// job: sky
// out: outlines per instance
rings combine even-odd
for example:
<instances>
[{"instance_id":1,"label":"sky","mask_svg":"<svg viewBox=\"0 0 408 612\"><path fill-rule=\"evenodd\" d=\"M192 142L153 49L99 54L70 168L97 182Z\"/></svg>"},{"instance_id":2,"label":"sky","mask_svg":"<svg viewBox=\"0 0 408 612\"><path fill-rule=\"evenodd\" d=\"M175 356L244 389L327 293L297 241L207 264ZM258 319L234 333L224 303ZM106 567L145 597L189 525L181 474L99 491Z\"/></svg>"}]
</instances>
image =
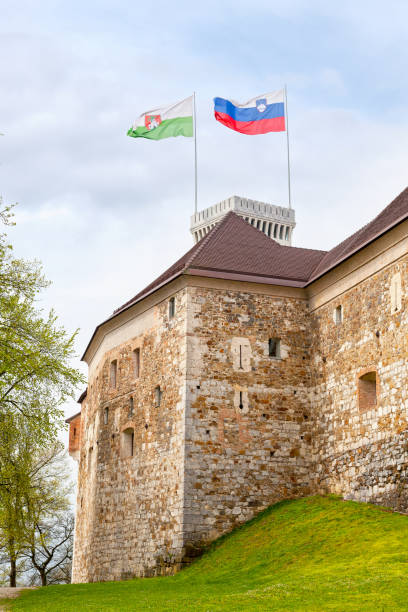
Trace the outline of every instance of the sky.
<instances>
[{"instance_id":1,"label":"sky","mask_svg":"<svg viewBox=\"0 0 408 612\"><path fill-rule=\"evenodd\" d=\"M0 133L0 193L6 204L17 202L16 225L8 234L17 255L41 260L52 285L38 305L44 309L55 308L61 323L70 331L79 328L77 350L80 357L96 325L155 278L193 245L188 225L194 209L194 151L192 139L178 138L156 141L128 138L125 133L137 116L147 110L180 100L197 92L198 208L205 208L233 194L287 206L286 133L247 136L236 133L214 121L212 99L217 96L243 101L287 85L291 156L292 200L297 222L293 245L328 250L374 217L408 185L408 139L408 4L404 1L348 1L340 3L312 0L236 2L134 2L122 0L20 1L1 0L0 7ZM65 406L68 417L79 409L74 401Z\"/></svg>"}]
</instances>

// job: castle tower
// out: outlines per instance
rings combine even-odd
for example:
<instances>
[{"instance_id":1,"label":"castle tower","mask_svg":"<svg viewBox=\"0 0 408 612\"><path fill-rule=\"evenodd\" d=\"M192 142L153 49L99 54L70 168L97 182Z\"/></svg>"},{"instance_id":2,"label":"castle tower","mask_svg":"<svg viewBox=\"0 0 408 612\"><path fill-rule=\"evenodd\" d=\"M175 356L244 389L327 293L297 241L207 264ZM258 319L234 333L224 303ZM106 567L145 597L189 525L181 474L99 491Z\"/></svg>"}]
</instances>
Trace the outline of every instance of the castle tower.
<instances>
[{"instance_id":1,"label":"castle tower","mask_svg":"<svg viewBox=\"0 0 408 612\"><path fill-rule=\"evenodd\" d=\"M79 463L72 582L88 582L172 573L189 562L202 546L249 519L269 505L283 499L319 493L332 493L353 499L380 503L407 513L408 447L408 349L406 339L408 320L408 188L372 221L328 252L288 246L295 220L293 211L234 197L194 215L192 227L197 243L164 272L97 326L82 357L89 367L88 389L80 396L81 412L70 418L70 453Z\"/></svg>"},{"instance_id":2,"label":"castle tower","mask_svg":"<svg viewBox=\"0 0 408 612\"><path fill-rule=\"evenodd\" d=\"M295 228L295 211L292 209L237 196L233 196L194 214L191 218L191 226L190 230L196 243L200 240L230 211L234 211L238 215L242 217L249 223L280 244L287 246L291 246L293 229Z\"/></svg>"}]
</instances>

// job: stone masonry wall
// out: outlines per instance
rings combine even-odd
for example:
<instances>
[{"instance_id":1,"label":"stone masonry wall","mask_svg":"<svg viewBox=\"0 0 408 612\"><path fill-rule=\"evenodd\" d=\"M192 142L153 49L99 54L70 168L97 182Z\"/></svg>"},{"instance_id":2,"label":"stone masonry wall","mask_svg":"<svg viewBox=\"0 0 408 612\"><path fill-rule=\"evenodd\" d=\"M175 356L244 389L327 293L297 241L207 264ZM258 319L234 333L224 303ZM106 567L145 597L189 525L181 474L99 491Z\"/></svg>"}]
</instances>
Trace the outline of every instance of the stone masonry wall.
<instances>
[{"instance_id":1,"label":"stone masonry wall","mask_svg":"<svg viewBox=\"0 0 408 612\"><path fill-rule=\"evenodd\" d=\"M190 287L188 304L188 347L185 476L185 507L184 524L186 543L208 541L249 519L266 506L284 498L307 495L312 491L311 441L310 394L310 322L306 300L276 297L241 291L196 288ZM280 339L280 358L269 357L268 338Z\"/></svg>"},{"instance_id":2,"label":"stone masonry wall","mask_svg":"<svg viewBox=\"0 0 408 612\"><path fill-rule=\"evenodd\" d=\"M406 306L408 297L408 256L380 271L313 313L313 343L312 347L314 386L311 399L316 420L316 429L313 437L319 487L319 491L337 493L353 499L382 503L408 512L408 333L408 310ZM334 322L334 309L340 305L343 311L343 321L339 325ZM370 397L372 391L377 395L374 405Z\"/></svg>"},{"instance_id":3,"label":"stone masonry wall","mask_svg":"<svg viewBox=\"0 0 408 612\"><path fill-rule=\"evenodd\" d=\"M125 578L133 576L165 573L182 555L183 482L186 333L186 290L176 293L175 316L169 320L167 299L155 307L153 327L107 352L89 380L88 395L82 406L82 435L79 472L73 582L84 582ZM117 359L117 383L115 389L110 386L110 363ZM140 348L141 361L139 378L135 377L133 350ZM161 403L157 406L156 386L161 386ZM133 456L128 456L132 430L133 434ZM133 398L133 416L130 411L130 398Z\"/></svg>"}]
</instances>

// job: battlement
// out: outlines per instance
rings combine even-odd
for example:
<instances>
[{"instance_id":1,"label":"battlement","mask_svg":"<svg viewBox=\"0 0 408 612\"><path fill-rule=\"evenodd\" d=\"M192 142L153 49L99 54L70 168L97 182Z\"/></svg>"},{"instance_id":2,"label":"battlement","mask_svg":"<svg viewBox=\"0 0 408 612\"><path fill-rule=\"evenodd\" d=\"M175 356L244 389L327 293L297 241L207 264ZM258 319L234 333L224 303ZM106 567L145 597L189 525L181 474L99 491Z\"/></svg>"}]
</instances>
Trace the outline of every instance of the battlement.
<instances>
[{"instance_id":1,"label":"battlement","mask_svg":"<svg viewBox=\"0 0 408 612\"><path fill-rule=\"evenodd\" d=\"M293 229L296 227L295 218L295 211L289 208L249 199L234 195L216 204L194 214L191 218L191 225L190 230L196 243L202 239L229 211L233 211L242 217L249 223L282 245L291 246Z\"/></svg>"}]
</instances>

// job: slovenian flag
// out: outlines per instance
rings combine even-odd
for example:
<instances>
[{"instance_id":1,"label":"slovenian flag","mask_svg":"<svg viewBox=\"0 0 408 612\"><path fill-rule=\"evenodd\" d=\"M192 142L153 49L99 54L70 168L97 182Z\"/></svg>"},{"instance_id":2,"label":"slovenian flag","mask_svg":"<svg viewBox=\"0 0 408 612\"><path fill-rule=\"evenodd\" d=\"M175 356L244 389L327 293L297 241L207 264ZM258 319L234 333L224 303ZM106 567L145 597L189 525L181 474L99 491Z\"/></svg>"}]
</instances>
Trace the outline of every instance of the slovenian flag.
<instances>
[{"instance_id":1,"label":"slovenian flag","mask_svg":"<svg viewBox=\"0 0 408 612\"><path fill-rule=\"evenodd\" d=\"M148 111L139 116L127 133L128 136L136 138L140 137L155 140L178 136L193 137L193 95L180 102Z\"/></svg>"},{"instance_id":2,"label":"slovenian flag","mask_svg":"<svg viewBox=\"0 0 408 612\"><path fill-rule=\"evenodd\" d=\"M238 104L237 102L218 97L214 99L214 112L216 120L228 127L243 134L252 135L273 132L285 131L285 90L283 89L278 91L261 95L243 104Z\"/></svg>"}]
</instances>

